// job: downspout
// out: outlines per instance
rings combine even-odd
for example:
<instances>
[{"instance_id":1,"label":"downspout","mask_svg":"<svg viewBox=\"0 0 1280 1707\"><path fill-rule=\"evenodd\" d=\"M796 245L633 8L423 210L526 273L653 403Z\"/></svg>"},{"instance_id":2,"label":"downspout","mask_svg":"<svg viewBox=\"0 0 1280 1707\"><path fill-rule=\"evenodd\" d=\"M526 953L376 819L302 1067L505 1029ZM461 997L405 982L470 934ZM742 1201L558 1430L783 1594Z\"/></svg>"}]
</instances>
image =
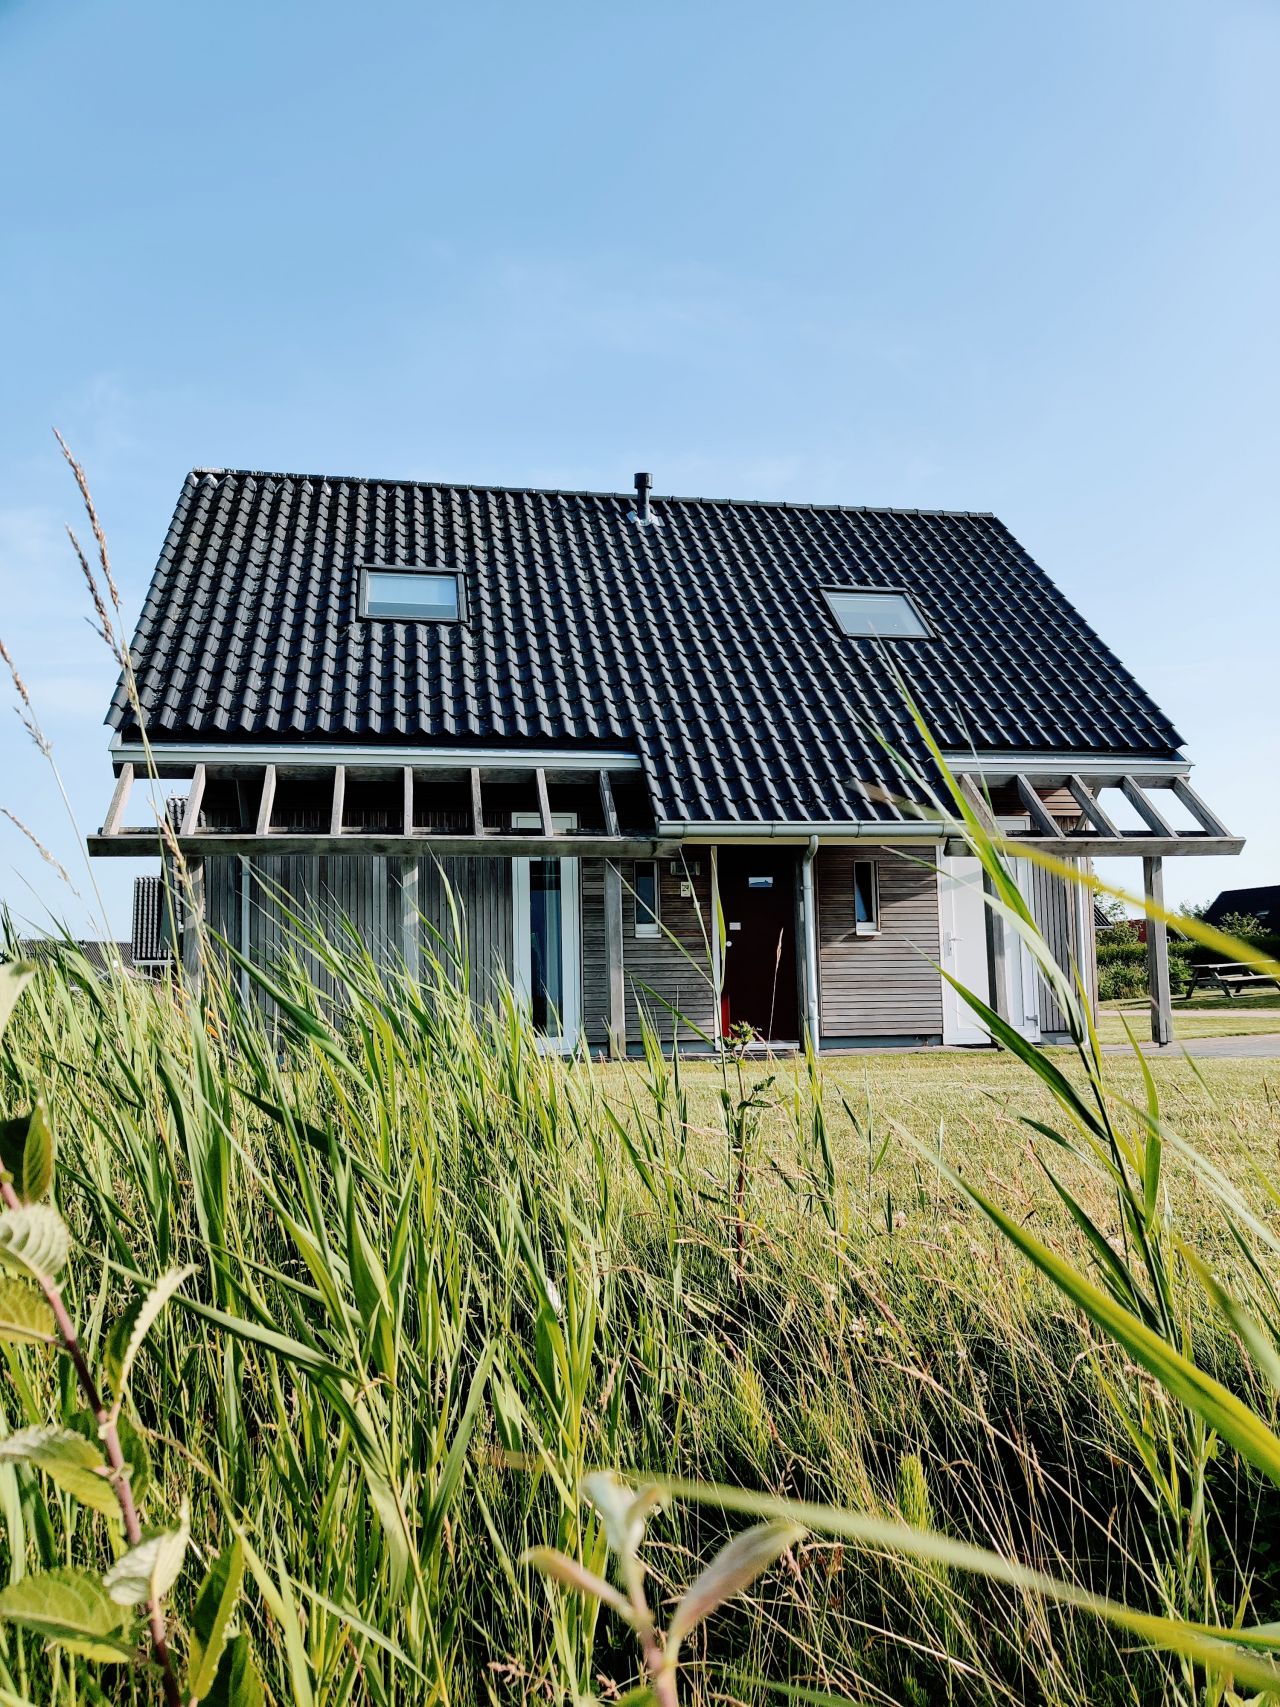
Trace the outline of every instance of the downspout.
<instances>
[{"instance_id":1,"label":"downspout","mask_svg":"<svg viewBox=\"0 0 1280 1707\"><path fill-rule=\"evenodd\" d=\"M819 845L818 836L810 835L801 865L801 890L805 951L804 955L806 1026L809 1044L816 1054L819 1047L820 1029L818 963L818 945L813 864Z\"/></svg>"}]
</instances>

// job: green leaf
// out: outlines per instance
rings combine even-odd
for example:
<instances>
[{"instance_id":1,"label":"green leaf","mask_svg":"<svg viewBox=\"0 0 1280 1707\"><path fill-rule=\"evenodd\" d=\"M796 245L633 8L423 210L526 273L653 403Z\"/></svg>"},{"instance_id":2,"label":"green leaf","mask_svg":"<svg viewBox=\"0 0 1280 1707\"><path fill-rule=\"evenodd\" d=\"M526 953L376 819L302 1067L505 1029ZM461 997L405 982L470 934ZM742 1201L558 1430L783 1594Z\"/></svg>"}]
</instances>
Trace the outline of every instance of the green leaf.
<instances>
[{"instance_id":1,"label":"green leaf","mask_svg":"<svg viewBox=\"0 0 1280 1707\"><path fill-rule=\"evenodd\" d=\"M767 1522L742 1532L729 1541L683 1595L670 1622L667 1639L667 1652L673 1656L689 1631L725 1602L744 1590L806 1533L799 1525L782 1522Z\"/></svg>"},{"instance_id":2,"label":"green leaf","mask_svg":"<svg viewBox=\"0 0 1280 1707\"><path fill-rule=\"evenodd\" d=\"M4 1033L15 1006L23 990L33 977L36 969L33 963L17 961L0 966L0 1037Z\"/></svg>"},{"instance_id":3,"label":"green leaf","mask_svg":"<svg viewBox=\"0 0 1280 1707\"><path fill-rule=\"evenodd\" d=\"M46 1195L52 1182L54 1141L44 1097L39 1095L29 1113L0 1122L0 1164L13 1180L18 1194L26 1202L37 1201Z\"/></svg>"},{"instance_id":4,"label":"green leaf","mask_svg":"<svg viewBox=\"0 0 1280 1707\"><path fill-rule=\"evenodd\" d=\"M38 1280L53 1278L60 1272L68 1257L71 1243L70 1233L56 1211L48 1205L34 1204L0 1212L0 1267L24 1273Z\"/></svg>"},{"instance_id":5,"label":"green leaf","mask_svg":"<svg viewBox=\"0 0 1280 1707\"><path fill-rule=\"evenodd\" d=\"M73 1652L97 1661L118 1662L133 1656L128 1616L111 1600L99 1576L81 1568L64 1567L23 1578L0 1591L0 1619L20 1625Z\"/></svg>"},{"instance_id":6,"label":"green leaf","mask_svg":"<svg viewBox=\"0 0 1280 1707\"><path fill-rule=\"evenodd\" d=\"M190 1535L189 1512L184 1503L179 1529L154 1531L116 1560L104 1575L103 1581L113 1601L122 1606L133 1606L149 1600L159 1600L172 1586L180 1572Z\"/></svg>"},{"instance_id":7,"label":"green leaf","mask_svg":"<svg viewBox=\"0 0 1280 1707\"><path fill-rule=\"evenodd\" d=\"M531 1566L543 1574L580 1594L597 1600L612 1609L629 1624L635 1623L633 1610L621 1594L606 1581L575 1560L556 1549L544 1546L525 1550L519 1563Z\"/></svg>"},{"instance_id":8,"label":"green leaf","mask_svg":"<svg viewBox=\"0 0 1280 1707\"><path fill-rule=\"evenodd\" d=\"M119 1398L125 1392L132 1366L147 1335L169 1299L197 1269L190 1266L169 1270L158 1279L151 1291L137 1298L126 1313L113 1327L108 1338L104 1359L114 1390Z\"/></svg>"},{"instance_id":9,"label":"green leaf","mask_svg":"<svg viewBox=\"0 0 1280 1707\"><path fill-rule=\"evenodd\" d=\"M16 1343L39 1343L50 1344L56 1342L56 1326L51 1308L42 1292L24 1281L7 1276L0 1276L0 1339Z\"/></svg>"},{"instance_id":10,"label":"green leaf","mask_svg":"<svg viewBox=\"0 0 1280 1707\"><path fill-rule=\"evenodd\" d=\"M622 1558L633 1558L642 1540L648 1516L661 1502L661 1492L650 1485L638 1491L619 1479L613 1472L597 1472L584 1477L581 1493L600 1513L609 1547Z\"/></svg>"},{"instance_id":11,"label":"green leaf","mask_svg":"<svg viewBox=\"0 0 1280 1707\"><path fill-rule=\"evenodd\" d=\"M1067 1297L1131 1354L1132 1359L1150 1372L1170 1395L1196 1414L1274 1482L1280 1486L1280 1440L1257 1413L1170 1344L1004 1212L933 1153L921 1146L922 1153L999 1228L1006 1237Z\"/></svg>"},{"instance_id":12,"label":"green leaf","mask_svg":"<svg viewBox=\"0 0 1280 1707\"><path fill-rule=\"evenodd\" d=\"M23 1462L41 1470L60 1487L91 1508L118 1520L121 1514L117 1495L109 1479L109 1467L100 1446L72 1429L56 1425L30 1427L16 1432L0 1442L0 1462Z\"/></svg>"},{"instance_id":13,"label":"green leaf","mask_svg":"<svg viewBox=\"0 0 1280 1707\"><path fill-rule=\"evenodd\" d=\"M265 1693L262 1681L254 1660L248 1636L241 1634L233 1638L224 1651L211 1689L203 1699L212 1707L263 1707Z\"/></svg>"},{"instance_id":14,"label":"green leaf","mask_svg":"<svg viewBox=\"0 0 1280 1707\"><path fill-rule=\"evenodd\" d=\"M217 1556L206 1575L198 1594L192 1617L187 1686L192 1699L199 1700L213 1688L227 1641L227 1629L241 1591L244 1575L244 1552L237 1538Z\"/></svg>"},{"instance_id":15,"label":"green leaf","mask_svg":"<svg viewBox=\"0 0 1280 1707\"><path fill-rule=\"evenodd\" d=\"M1280 1691L1280 1670L1270 1659L1254 1658L1247 1647L1275 1648L1275 1638L1258 1639L1255 1632L1202 1625L1140 1611L985 1549L938 1533L813 1503L790 1500L730 1487L662 1478L663 1496L792 1523L878 1551L949 1566L1097 1615L1162 1650L1184 1656L1213 1671L1273 1692Z\"/></svg>"}]
</instances>

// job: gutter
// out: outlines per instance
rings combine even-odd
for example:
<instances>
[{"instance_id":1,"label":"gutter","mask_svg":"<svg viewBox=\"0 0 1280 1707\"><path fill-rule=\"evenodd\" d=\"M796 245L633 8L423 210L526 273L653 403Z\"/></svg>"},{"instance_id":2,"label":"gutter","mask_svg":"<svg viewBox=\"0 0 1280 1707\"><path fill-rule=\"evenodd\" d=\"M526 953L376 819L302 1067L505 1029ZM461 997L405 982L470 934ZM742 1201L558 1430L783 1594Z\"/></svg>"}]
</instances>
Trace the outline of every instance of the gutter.
<instances>
[{"instance_id":1,"label":"gutter","mask_svg":"<svg viewBox=\"0 0 1280 1707\"><path fill-rule=\"evenodd\" d=\"M796 843L818 840L839 842L868 839L880 841L904 840L936 842L958 832L959 820L933 821L917 820L885 821L768 821L748 822L734 821L663 821L657 824L656 833L664 838L674 836L685 840L728 839L777 840Z\"/></svg>"}]
</instances>

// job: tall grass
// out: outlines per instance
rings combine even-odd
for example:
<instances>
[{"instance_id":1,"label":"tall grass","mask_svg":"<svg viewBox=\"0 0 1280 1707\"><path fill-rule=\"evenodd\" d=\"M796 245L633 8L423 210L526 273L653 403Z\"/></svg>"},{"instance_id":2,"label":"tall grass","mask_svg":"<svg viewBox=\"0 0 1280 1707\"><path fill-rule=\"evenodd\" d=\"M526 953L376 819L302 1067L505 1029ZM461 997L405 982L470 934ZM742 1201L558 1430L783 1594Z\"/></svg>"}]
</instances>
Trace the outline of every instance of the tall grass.
<instances>
[{"instance_id":1,"label":"tall grass","mask_svg":"<svg viewBox=\"0 0 1280 1707\"><path fill-rule=\"evenodd\" d=\"M298 965L255 976L271 1009L238 999L236 969L214 957L200 1004L123 978L102 983L70 947L37 974L10 1024L1 1058L6 1109L44 1097L58 1146L57 1203L91 1260L72 1263L65 1293L91 1349L101 1344L123 1292L186 1263L196 1270L139 1355L129 1404L152 1457L151 1517L191 1501L191 1557L169 1604L178 1663L189 1651L193 1590L213 1554L239 1536L248 1572L240 1616L272 1700L389 1702L604 1698L640 1679L640 1659L616 1613L545 1581L521 1559L545 1546L607 1571L605 1531L577 1490L601 1464L805 1502L811 1533L747 1596L694 1630L681 1655L684 1700L1187 1700L1203 1675L1048 1597L1038 1582L976 1577L939 1558L911 1558L880 1534L870 1549L813 1527L813 1507L927 1527L1131 1606L1207 1622L1269 1616L1275 1583L1262 1543L1274 1508L1263 1478L1198 1427L1136 1364L987 1233L935 1171L938 1158L976 1184L981 1153L939 1129L911 1132L878 1108L874 1073L860 1087L819 1060L735 1063L728 1082L647 1042L644 1058L623 1069L544 1057L512 1002L477 1017L455 961L429 955L421 982L383 975L355 944L314 944L340 996L323 998ZM64 1560L110 1559L111 1525L13 1465L0 1471L8 1574ZM151 1676L66 1656L10 1626L0 1649L0 1686L17 1699L154 1699ZM734 1529L724 1510L679 1498L651 1520L646 1554L659 1617ZM1260 1406L1271 1399L1204 1288L1186 1287L1174 1303L1178 1343ZM64 1373L45 1350L9 1345L0 1402L8 1429L75 1407ZM1128 1208L1088 1176L1099 1160L1077 1142L1056 1167L1103 1242L1129 1236ZM1226 1231L1200 1224L1200 1250L1256 1278ZM1057 1248L1100 1254L1064 1211L1053 1217ZM1147 1257L1129 1257L1137 1285L1160 1312Z\"/></svg>"},{"instance_id":2,"label":"tall grass","mask_svg":"<svg viewBox=\"0 0 1280 1707\"><path fill-rule=\"evenodd\" d=\"M76 1244L55 1291L86 1373L104 1368L121 1403L85 1419L85 1388L49 1333L0 1317L0 1703L150 1701L160 1696L305 1704L655 1699L708 1702L1226 1702L1274 1681L1280 1300L1272 1168L1280 1124L1266 1090L1256 1153L1225 1167L1182 1139L1149 1071L1102 1055L1081 992L1050 960L981 815L955 791L1002 922L1036 954L1076 1037L1073 1060L1038 1054L984 1013L1015 1062L978 1114L962 1078L919 1119L895 1111L885 1071L740 1056L710 1067L670 1058L648 1032L641 1061L619 1068L546 1057L512 999L476 1014L461 953L428 953L419 979L381 972L358 941L307 941L305 956L268 970L209 952L202 994L97 976L69 942L34 973L0 1041L6 1203L48 1188L31 1136L52 1161L53 1199ZM125 1664L28 1616L34 1574L53 1570L129 1590L151 1609L153 1663ZM91 1457L111 1421L140 1523L184 1539L182 1574L171 1584L99 1489L87 1504L23 1430L80 1430ZM80 553L104 635L131 681L102 531L76 465L102 574ZM1240 1113L1161 1065L1180 1117L1229 1135ZM642 1488L643 1540L625 1516L624 1480ZM718 1558L724 1602L699 1575ZM732 1542L747 1516L774 1527Z\"/></svg>"}]
</instances>

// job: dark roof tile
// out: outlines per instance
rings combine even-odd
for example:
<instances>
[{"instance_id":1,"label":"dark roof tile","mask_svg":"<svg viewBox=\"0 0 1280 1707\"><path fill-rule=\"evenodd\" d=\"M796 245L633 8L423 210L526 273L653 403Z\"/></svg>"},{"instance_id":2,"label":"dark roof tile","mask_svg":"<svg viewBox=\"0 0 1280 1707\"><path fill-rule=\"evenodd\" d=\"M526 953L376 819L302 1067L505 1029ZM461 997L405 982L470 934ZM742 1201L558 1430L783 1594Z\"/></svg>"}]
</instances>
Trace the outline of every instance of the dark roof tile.
<instances>
[{"instance_id":1,"label":"dark roof tile","mask_svg":"<svg viewBox=\"0 0 1280 1707\"><path fill-rule=\"evenodd\" d=\"M867 797L866 783L908 793L876 735L923 765L926 756L880 649L836 631L819 589L826 584L907 588L936 627L936 640L895 645L892 659L943 746L1170 755L1180 742L1169 721L994 515L658 497L652 529L628 521L634 496L196 470L184 485L140 620L133 650L153 740L224 738L627 745L643 758L659 819L892 819L894 811ZM456 567L466 579L469 623L388 628L355 616L359 566L377 561ZM124 691L118 690L108 721L125 735L136 732Z\"/></svg>"}]
</instances>

